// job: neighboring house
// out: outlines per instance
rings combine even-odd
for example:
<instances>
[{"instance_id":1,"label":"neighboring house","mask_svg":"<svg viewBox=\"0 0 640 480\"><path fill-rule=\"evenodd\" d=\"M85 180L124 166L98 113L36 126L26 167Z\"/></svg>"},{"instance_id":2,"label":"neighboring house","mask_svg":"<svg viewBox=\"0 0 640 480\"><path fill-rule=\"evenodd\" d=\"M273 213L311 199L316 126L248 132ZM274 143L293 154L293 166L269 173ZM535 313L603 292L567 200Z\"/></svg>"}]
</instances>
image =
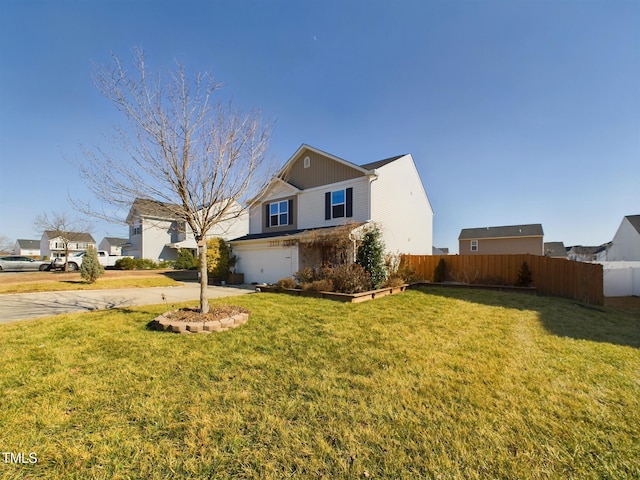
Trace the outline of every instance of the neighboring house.
<instances>
[{"instance_id":1,"label":"neighboring house","mask_svg":"<svg viewBox=\"0 0 640 480\"><path fill-rule=\"evenodd\" d=\"M260 193L249 202L249 234L230 242L237 258L236 271L244 274L246 283L271 283L292 275L303 268L334 262L332 243L337 236L348 239L350 260L354 260L356 239L365 229L375 225L380 228L387 252L428 255L432 253L432 226L433 212L411 154L402 155L362 165L355 164L307 145L302 145Z\"/></svg>"},{"instance_id":2,"label":"neighboring house","mask_svg":"<svg viewBox=\"0 0 640 480\"><path fill-rule=\"evenodd\" d=\"M555 258L568 258L567 254L567 250L563 242L544 242L544 255L548 257Z\"/></svg>"},{"instance_id":3,"label":"neighboring house","mask_svg":"<svg viewBox=\"0 0 640 480\"><path fill-rule=\"evenodd\" d=\"M155 261L176 261L179 250L188 248L195 256L197 252L197 244L193 233L186 223L176 218L175 210L171 204L140 198L134 201L127 218L130 229L129 240L127 244L123 245L123 254ZM242 207L238 204L230 210L229 218L222 221L209 231L207 238L220 237L226 240L244 235L248 232L248 214L242 211Z\"/></svg>"},{"instance_id":4,"label":"neighboring house","mask_svg":"<svg viewBox=\"0 0 640 480\"><path fill-rule=\"evenodd\" d=\"M13 252L13 255L26 256L39 259L41 257L41 253L40 240L17 239Z\"/></svg>"},{"instance_id":5,"label":"neighboring house","mask_svg":"<svg viewBox=\"0 0 640 480\"><path fill-rule=\"evenodd\" d=\"M109 256L118 256L123 255L122 250L123 245L129 244L129 240L125 238L106 237L99 243L99 250L107 251Z\"/></svg>"},{"instance_id":6,"label":"neighboring house","mask_svg":"<svg viewBox=\"0 0 640 480\"><path fill-rule=\"evenodd\" d=\"M578 245L578 246L567 247L567 256L569 260L579 261L584 262L595 262L597 259L599 253L604 250L605 246L586 246Z\"/></svg>"},{"instance_id":7,"label":"neighboring house","mask_svg":"<svg viewBox=\"0 0 640 480\"><path fill-rule=\"evenodd\" d=\"M432 254L435 255L448 255L449 253L449 249L447 248L441 248L433 247L432 250Z\"/></svg>"},{"instance_id":8,"label":"neighboring house","mask_svg":"<svg viewBox=\"0 0 640 480\"><path fill-rule=\"evenodd\" d=\"M525 224L527 225L503 226L462 229L459 238L459 255L467 255L524 254L544 255L543 238L542 224Z\"/></svg>"},{"instance_id":9,"label":"neighboring house","mask_svg":"<svg viewBox=\"0 0 640 480\"><path fill-rule=\"evenodd\" d=\"M65 252L65 241L62 235L53 231L45 231L40 241L41 256L52 259L60 256L64 256ZM70 255L84 251L90 246L96 247L96 243L91 234L82 232L68 232L67 236L68 244L68 250Z\"/></svg>"},{"instance_id":10,"label":"neighboring house","mask_svg":"<svg viewBox=\"0 0 640 480\"><path fill-rule=\"evenodd\" d=\"M640 215L631 215L624 217L612 241L604 245L602 250L598 252L597 261L640 261Z\"/></svg>"}]
</instances>

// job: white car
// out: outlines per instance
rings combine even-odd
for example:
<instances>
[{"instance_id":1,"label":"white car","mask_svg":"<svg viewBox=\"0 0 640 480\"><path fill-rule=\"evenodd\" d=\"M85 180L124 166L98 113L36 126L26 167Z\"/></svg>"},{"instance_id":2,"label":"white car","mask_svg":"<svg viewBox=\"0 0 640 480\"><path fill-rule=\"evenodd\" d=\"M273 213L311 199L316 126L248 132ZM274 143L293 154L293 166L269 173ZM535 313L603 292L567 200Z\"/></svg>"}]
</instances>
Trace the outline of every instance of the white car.
<instances>
[{"instance_id":1,"label":"white car","mask_svg":"<svg viewBox=\"0 0 640 480\"><path fill-rule=\"evenodd\" d=\"M40 261L24 256L5 256L0 258L0 271L42 271L49 270L51 266L51 263L47 261Z\"/></svg>"}]
</instances>

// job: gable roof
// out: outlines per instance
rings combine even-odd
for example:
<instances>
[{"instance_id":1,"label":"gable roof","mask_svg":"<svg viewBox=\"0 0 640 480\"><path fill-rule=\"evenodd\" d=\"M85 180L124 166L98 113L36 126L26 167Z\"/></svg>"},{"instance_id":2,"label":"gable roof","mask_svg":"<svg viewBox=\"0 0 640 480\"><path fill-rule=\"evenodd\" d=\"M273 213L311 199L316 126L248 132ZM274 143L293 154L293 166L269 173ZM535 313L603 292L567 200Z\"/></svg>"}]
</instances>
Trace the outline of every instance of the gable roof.
<instances>
[{"instance_id":1,"label":"gable roof","mask_svg":"<svg viewBox=\"0 0 640 480\"><path fill-rule=\"evenodd\" d=\"M131 208L131 212L136 211L139 216L144 217L148 217L172 219L176 216L174 212L177 207L176 205L149 199L136 198Z\"/></svg>"},{"instance_id":2,"label":"gable roof","mask_svg":"<svg viewBox=\"0 0 640 480\"><path fill-rule=\"evenodd\" d=\"M299 159L298 157L306 150L310 150L310 151L330 159L336 162L359 171L363 174L368 174L369 172L364 168L346 160L312 146L303 143L289 159L278 173L276 177L283 178L292 165Z\"/></svg>"},{"instance_id":3,"label":"gable roof","mask_svg":"<svg viewBox=\"0 0 640 480\"><path fill-rule=\"evenodd\" d=\"M640 234L640 215L631 215L629 216L625 216L625 219L627 219L631 225L635 228L638 233Z\"/></svg>"},{"instance_id":4,"label":"gable roof","mask_svg":"<svg viewBox=\"0 0 640 480\"><path fill-rule=\"evenodd\" d=\"M462 229L458 240L475 239L506 238L521 237L534 237L543 236L542 224L526 224L524 225L503 226L475 228L467 229Z\"/></svg>"},{"instance_id":5,"label":"gable roof","mask_svg":"<svg viewBox=\"0 0 640 480\"><path fill-rule=\"evenodd\" d=\"M548 257L559 258L567 258L567 251L565 246L563 242L544 242L544 255Z\"/></svg>"},{"instance_id":6,"label":"gable roof","mask_svg":"<svg viewBox=\"0 0 640 480\"><path fill-rule=\"evenodd\" d=\"M573 246L568 248L568 253L580 255L592 255L597 253L605 249L605 247L601 245L602 246L586 246L579 245Z\"/></svg>"},{"instance_id":7,"label":"gable roof","mask_svg":"<svg viewBox=\"0 0 640 480\"><path fill-rule=\"evenodd\" d=\"M17 239L17 243L18 245L21 249L38 250L40 249L40 241L38 240L22 239Z\"/></svg>"},{"instance_id":8,"label":"gable roof","mask_svg":"<svg viewBox=\"0 0 640 480\"><path fill-rule=\"evenodd\" d=\"M105 241L111 246L121 246L129 243L129 239L124 238L110 237L106 237L102 240Z\"/></svg>"},{"instance_id":9,"label":"gable roof","mask_svg":"<svg viewBox=\"0 0 640 480\"><path fill-rule=\"evenodd\" d=\"M95 240L91 234L83 232L66 232L69 241L74 242L81 242L94 243L95 245ZM48 231L44 231L50 241L51 239L62 237L59 233L55 231Z\"/></svg>"}]
</instances>

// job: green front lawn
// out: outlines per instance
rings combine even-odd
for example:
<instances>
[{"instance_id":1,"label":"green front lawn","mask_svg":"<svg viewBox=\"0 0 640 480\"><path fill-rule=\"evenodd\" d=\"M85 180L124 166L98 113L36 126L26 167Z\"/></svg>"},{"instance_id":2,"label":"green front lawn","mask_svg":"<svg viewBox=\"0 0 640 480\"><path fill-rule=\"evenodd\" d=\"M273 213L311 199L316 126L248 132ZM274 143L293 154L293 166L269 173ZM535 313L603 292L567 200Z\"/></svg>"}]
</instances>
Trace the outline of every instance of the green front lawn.
<instances>
[{"instance_id":1,"label":"green front lawn","mask_svg":"<svg viewBox=\"0 0 640 480\"><path fill-rule=\"evenodd\" d=\"M567 300L483 291L424 289L359 304L347 304L266 293L225 299L252 310L249 322L236 330L210 335L177 335L147 330L146 324L162 311L162 306L72 315L0 325L0 450L37 454L38 463L19 465L0 462L0 478L127 478L305 478L640 478L640 318L620 310L585 308Z\"/></svg>"},{"instance_id":2,"label":"green front lawn","mask_svg":"<svg viewBox=\"0 0 640 480\"><path fill-rule=\"evenodd\" d=\"M170 278L161 276L154 277L135 277L113 278L100 278L95 283L91 284L82 280L66 280L35 282L0 284L0 294L30 293L39 292L67 291L76 290L92 290L111 289L134 288L162 287L169 286L180 286L183 284Z\"/></svg>"}]
</instances>

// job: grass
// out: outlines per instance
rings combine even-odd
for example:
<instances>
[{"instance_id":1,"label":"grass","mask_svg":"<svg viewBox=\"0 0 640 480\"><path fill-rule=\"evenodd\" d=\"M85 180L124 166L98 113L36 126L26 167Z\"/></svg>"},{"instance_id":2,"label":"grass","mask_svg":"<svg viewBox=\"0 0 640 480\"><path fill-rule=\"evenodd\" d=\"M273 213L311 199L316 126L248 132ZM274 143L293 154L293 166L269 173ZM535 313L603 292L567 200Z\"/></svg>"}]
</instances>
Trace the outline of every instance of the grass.
<instances>
[{"instance_id":1,"label":"grass","mask_svg":"<svg viewBox=\"0 0 640 480\"><path fill-rule=\"evenodd\" d=\"M138 288L172 286L178 286L183 284L167 277L158 276L154 277L135 277L111 278L102 278L91 284L82 280L62 280L52 281L16 283L0 284L0 294L43 292L78 290L116 289L127 288Z\"/></svg>"},{"instance_id":2,"label":"grass","mask_svg":"<svg viewBox=\"0 0 640 480\"><path fill-rule=\"evenodd\" d=\"M88 313L0 325L0 434L1 451L37 453L36 465L0 464L1 478L127 479L132 478L408 478L639 478L640 469L640 318L619 309L586 309L567 300L493 292L429 288L355 305L276 294L256 294L225 300L252 310L249 322L236 330L212 335L178 335L149 331L145 324L162 311L162 306Z\"/></svg>"}]
</instances>

